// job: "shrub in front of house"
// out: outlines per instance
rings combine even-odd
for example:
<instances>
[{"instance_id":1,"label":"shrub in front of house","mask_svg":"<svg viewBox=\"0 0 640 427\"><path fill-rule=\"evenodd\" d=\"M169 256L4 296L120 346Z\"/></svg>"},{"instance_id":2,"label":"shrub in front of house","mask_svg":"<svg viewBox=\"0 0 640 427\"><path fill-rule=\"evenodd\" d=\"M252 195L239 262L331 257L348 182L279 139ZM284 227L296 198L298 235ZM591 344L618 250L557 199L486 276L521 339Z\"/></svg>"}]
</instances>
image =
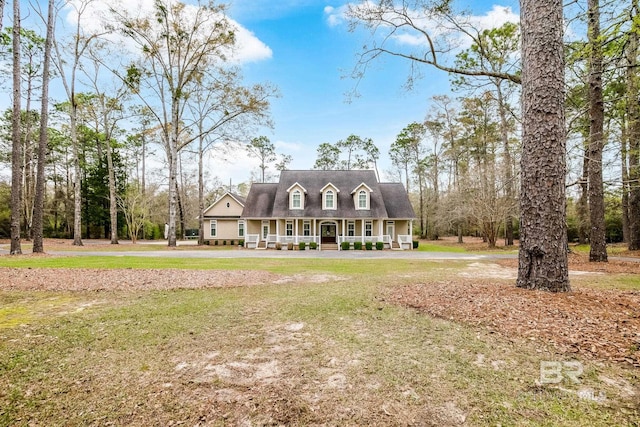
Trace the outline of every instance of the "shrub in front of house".
<instances>
[{"instance_id":1,"label":"shrub in front of house","mask_svg":"<svg viewBox=\"0 0 640 427\"><path fill-rule=\"evenodd\" d=\"M239 240L238 245L239 246L243 246L244 248L245 242L244 240Z\"/></svg>"},{"instance_id":2,"label":"shrub in front of house","mask_svg":"<svg viewBox=\"0 0 640 427\"><path fill-rule=\"evenodd\" d=\"M384 248L384 243L382 241L378 241L377 243L376 241L376 250L383 250Z\"/></svg>"},{"instance_id":3,"label":"shrub in front of house","mask_svg":"<svg viewBox=\"0 0 640 427\"><path fill-rule=\"evenodd\" d=\"M225 240L223 240L223 246L226 246L227 245L227 241Z\"/></svg>"},{"instance_id":4,"label":"shrub in front of house","mask_svg":"<svg viewBox=\"0 0 640 427\"><path fill-rule=\"evenodd\" d=\"M341 249L344 250L349 250L350 246L350 243L345 241L341 243Z\"/></svg>"},{"instance_id":5,"label":"shrub in front of house","mask_svg":"<svg viewBox=\"0 0 640 427\"><path fill-rule=\"evenodd\" d=\"M214 246L218 246L219 241L217 240L214 241Z\"/></svg>"},{"instance_id":6,"label":"shrub in front of house","mask_svg":"<svg viewBox=\"0 0 640 427\"><path fill-rule=\"evenodd\" d=\"M419 246L419 241L415 240L412 241L413 249L417 249Z\"/></svg>"},{"instance_id":7,"label":"shrub in front of house","mask_svg":"<svg viewBox=\"0 0 640 427\"><path fill-rule=\"evenodd\" d=\"M293 250L293 242L288 242L287 245L287 249L289 250Z\"/></svg>"},{"instance_id":8,"label":"shrub in front of house","mask_svg":"<svg viewBox=\"0 0 640 427\"><path fill-rule=\"evenodd\" d=\"M316 250L317 248L317 243L315 242L310 242L309 247L312 250Z\"/></svg>"},{"instance_id":9,"label":"shrub in front of house","mask_svg":"<svg viewBox=\"0 0 640 427\"><path fill-rule=\"evenodd\" d=\"M362 250L362 242L354 242L354 250Z\"/></svg>"},{"instance_id":10,"label":"shrub in front of house","mask_svg":"<svg viewBox=\"0 0 640 427\"><path fill-rule=\"evenodd\" d=\"M369 241L367 241L366 243L365 241L365 246L366 250L372 250L373 248L373 243Z\"/></svg>"},{"instance_id":11,"label":"shrub in front of house","mask_svg":"<svg viewBox=\"0 0 640 427\"><path fill-rule=\"evenodd\" d=\"M305 250L306 246L306 243L304 242L299 242L299 246L298 244L299 250Z\"/></svg>"},{"instance_id":12,"label":"shrub in front of house","mask_svg":"<svg viewBox=\"0 0 640 427\"><path fill-rule=\"evenodd\" d=\"M282 244L280 242L276 242L275 247L276 250L281 250L282 248Z\"/></svg>"}]
</instances>

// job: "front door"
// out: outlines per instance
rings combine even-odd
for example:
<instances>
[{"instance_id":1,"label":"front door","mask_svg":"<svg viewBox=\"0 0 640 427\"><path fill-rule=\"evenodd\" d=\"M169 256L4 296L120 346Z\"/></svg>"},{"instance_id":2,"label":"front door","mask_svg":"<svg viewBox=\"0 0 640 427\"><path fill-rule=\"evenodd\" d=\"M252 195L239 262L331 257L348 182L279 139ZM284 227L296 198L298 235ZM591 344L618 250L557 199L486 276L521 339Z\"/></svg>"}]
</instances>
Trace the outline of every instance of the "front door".
<instances>
[{"instance_id":1,"label":"front door","mask_svg":"<svg viewBox=\"0 0 640 427\"><path fill-rule=\"evenodd\" d=\"M333 244L337 243L336 236L336 225L331 223L329 224L321 224L321 243L328 243Z\"/></svg>"},{"instance_id":2,"label":"front door","mask_svg":"<svg viewBox=\"0 0 640 427\"><path fill-rule=\"evenodd\" d=\"M394 223L387 223L387 230L386 234L390 236L392 242L393 241L395 240L395 227Z\"/></svg>"},{"instance_id":3,"label":"front door","mask_svg":"<svg viewBox=\"0 0 640 427\"><path fill-rule=\"evenodd\" d=\"M262 240L266 241L269 234L269 230L270 230L268 222L263 222L262 225Z\"/></svg>"}]
</instances>

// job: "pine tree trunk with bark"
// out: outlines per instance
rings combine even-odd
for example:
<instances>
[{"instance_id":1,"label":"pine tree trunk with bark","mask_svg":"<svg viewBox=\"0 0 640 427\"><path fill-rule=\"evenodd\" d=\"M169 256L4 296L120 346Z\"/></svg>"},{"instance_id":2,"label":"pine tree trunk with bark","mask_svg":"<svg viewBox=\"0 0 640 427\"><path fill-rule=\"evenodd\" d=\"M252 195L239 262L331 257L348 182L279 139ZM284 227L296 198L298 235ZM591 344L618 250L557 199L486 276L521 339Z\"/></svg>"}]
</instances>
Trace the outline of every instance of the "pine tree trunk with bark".
<instances>
[{"instance_id":1,"label":"pine tree trunk with bark","mask_svg":"<svg viewBox=\"0 0 640 427\"><path fill-rule=\"evenodd\" d=\"M565 185L565 150L566 144L564 106L565 90L564 75L563 10L561 0L521 0L522 53L522 123L521 194L520 200L521 220L521 234L518 276L516 285L521 288L561 292L570 291L568 272Z\"/></svg>"},{"instance_id":2,"label":"pine tree trunk with bark","mask_svg":"<svg viewBox=\"0 0 640 427\"><path fill-rule=\"evenodd\" d=\"M20 31L21 27L20 6L20 1L14 1L13 8L13 30L12 34L13 64L13 100L12 123L12 175L11 192L10 245L10 254L22 254L20 237L21 227L22 191L22 161L21 114L21 78Z\"/></svg>"},{"instance_id":3,"label":"pine tree trunk with bark","mask_svg":"<svg viewBox=\"0 0 640 427\"><path fill-rule=\"evenodd\" d=\"M588 0L588 36L590 48L588 86L590 126L589 143L589 190L590 232L590 248L589 261L594 262L607 262L606 237L606 230L604 214L604 197L602 167L602 160L604 140L604 108L602 78L602 48L600 38L600 19L599 0Z\"/></svg>"},{"instance_id":4,"label":"pine tree trunk with bark","mask_svg":"<svg viewBox=\"0 0 640 427\"><path fill-rule=\"evenodd\" d=\"M628 203L629 235L628 250L640 250L640 104L638 100L640 93L640 84L638 74L639 34L635 31L630 31L627 49L627 69L626 73L627 87L628 140L629 144L628 158L629 162L628 172L629 178L629 198ZM638 0L632 0L632 19L638 19Z\"/></svg>"},{"instance_id":5,"label":"pine tree trunk with bark","mask_svg":"<svg viewBox=\"0 0 640 427\"><path fill-rule=\"evenodd\" d=\"M45 42L45 46L42 76L43 85L42 90L41 110L39 134L37 174L33 220L33 253L44 253L43 234L45 187L45 167L47 155L48 131L48 106L49 80L51 56L54 27L54 0L48 0L47 32Z\"/></svg>"}]
</instances>

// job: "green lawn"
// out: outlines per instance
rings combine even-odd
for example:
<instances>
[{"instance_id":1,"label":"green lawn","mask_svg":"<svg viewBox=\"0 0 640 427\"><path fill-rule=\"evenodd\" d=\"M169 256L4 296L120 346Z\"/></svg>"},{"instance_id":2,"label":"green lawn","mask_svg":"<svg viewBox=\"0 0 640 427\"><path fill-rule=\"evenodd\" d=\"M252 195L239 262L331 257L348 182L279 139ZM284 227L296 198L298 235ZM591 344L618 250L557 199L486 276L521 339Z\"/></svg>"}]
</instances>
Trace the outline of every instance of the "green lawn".
<instances>
[{"instance_id":1,"label":"green lawn","mask_svg":"<svg viewBox=\"0 0 640 427\"><path fill-rule=\"evenodd\" d=\"M301 277L294 283L224 289L111 292L0 292L0 425L284 425L451 425L584 426L637 425L640 415L620 388L601 378L638 387L638 373L616 364L579 359L585 369L579 385L563 382L560 387L537 385L541 361L576 360L574 356L558 354L543 344L490 333L486 330L431 317L389 303L385 296L394 287L424 280L447 279L466 263L411 261L288 259L216 260L162 258L162 268L239 269L251 268L284 274L327 273L339 277L319 284ZM0 266L138 268L156 265L159 260L130 257L0 257ZM605 393L604 404L577 397L579 387Z\"/></svg>"}]
</instances>

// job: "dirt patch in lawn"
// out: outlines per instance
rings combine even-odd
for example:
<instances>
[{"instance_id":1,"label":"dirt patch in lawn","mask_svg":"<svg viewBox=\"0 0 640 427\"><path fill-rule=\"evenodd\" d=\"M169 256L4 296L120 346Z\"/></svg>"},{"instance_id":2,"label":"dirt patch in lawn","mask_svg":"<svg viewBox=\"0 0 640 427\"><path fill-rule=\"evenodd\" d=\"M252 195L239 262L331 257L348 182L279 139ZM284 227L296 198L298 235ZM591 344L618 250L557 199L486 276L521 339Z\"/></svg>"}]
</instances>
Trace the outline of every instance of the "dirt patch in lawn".
<instances>
[{"instance_id":1,"label":"dirt patch in lawn","mask_svg":"<svg viewBox=\"0 0 640 427\"><path fill-rule=\"evenodd\" d=\"M222 288L259 285L275 283L283 280L283 276L265 271L241 270L195 270L173 269L89 269L39 268L35 269L19 268L0 268L0 290L74 291L123 290L153 290L176 289Z\"/></svg>"},{"instance_id":2,"label":"dirt patch in lawn","mask_svg":"<svg viewBox=\"0 0 640 427\"><path fill-rule=\"evenodd\" d=\"M640 291L602 290L574 286L573 291L567 294L556 294L545 292L534 292L517 288L510 282L482 279L481 271L475 271L475 279L459 279L450 281L428 282L399 287L389 292L386 298L395 303L414 308L437 317L484 327L507 336L551 344L561 353L578 354L587 358L627 362L640 367ZM495 276L497 269L489 268L490 276Z\"/></svg>"}]
</instances>

